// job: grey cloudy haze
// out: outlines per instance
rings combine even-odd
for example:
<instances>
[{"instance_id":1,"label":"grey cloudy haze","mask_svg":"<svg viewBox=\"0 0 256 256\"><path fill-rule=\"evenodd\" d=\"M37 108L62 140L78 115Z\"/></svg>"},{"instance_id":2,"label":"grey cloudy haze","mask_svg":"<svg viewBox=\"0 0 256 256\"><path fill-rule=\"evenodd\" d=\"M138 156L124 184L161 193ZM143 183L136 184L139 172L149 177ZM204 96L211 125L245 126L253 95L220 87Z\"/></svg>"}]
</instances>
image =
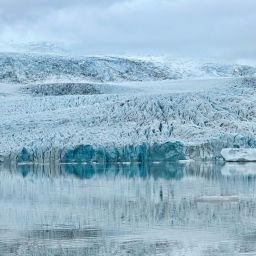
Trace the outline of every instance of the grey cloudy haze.
<instances>
[{"instance_id":1,"label":"grey cloudy haze","mask_svg":"<svg viewBox=\"0 0 256 256\"><path fill-rule=\"evenodd\" d=\"M88 54L150 54L154 55L163 54L184 57L195 57L231 59L256 59L256 32L255 28L256 20L256 0L118 0L13 0L0 0L0 41L7 41L11 40L17 43L24 43L34 41L48 41L74 45L82 52Z\"/></svg>"}]
</instances>

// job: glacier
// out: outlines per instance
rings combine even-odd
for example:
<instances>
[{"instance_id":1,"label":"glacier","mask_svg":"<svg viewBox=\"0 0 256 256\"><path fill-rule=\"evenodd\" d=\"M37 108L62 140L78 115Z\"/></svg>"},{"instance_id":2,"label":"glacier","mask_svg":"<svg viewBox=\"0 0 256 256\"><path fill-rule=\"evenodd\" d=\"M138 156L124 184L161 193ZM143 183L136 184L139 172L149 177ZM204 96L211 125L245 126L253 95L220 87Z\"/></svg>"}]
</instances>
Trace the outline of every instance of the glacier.
<instances>
[{"instance_id":1,"label":"glacier","mask_svg":"<svg viewBox=\"0 0 256 256\"><path fill-rule=\"evenodd\" d=\"M235 64L207 63L180 60L145 58L100 56L74 57L31 54L0 53L0 107L1 111L0 132L0 161L39 162L59 161L64 162L130 162L194 160L224 160L220 151L224 148L256 148L255 134L256 130L256 67Z\"/></svg>"}]
</instances>

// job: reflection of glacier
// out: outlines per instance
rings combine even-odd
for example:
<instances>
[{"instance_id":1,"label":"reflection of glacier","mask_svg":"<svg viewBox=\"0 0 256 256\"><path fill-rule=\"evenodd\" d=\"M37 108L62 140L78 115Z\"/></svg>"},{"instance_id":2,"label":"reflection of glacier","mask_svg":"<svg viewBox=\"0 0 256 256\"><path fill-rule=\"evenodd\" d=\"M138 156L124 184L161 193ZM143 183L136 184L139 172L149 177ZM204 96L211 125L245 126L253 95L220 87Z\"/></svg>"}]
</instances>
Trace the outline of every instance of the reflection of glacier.
<instances>
[{"instance_id":1,"label":"reflection of glacier","mask_svg":"<svg viewBox=\"0 0 256 256\"><path fill-rule=\"evenodd\" d=\"M50 176L54 177L69 176L80 179L91 179L100 176L104 176L116 177L123 176L127 178L139 178L144 179L153 178L151 179L179 180L189 175L204 177L207 179L216 178L221 175L220 170L222 165L215 165L214 170L212 172L213 166L208 164L190 164L190 165L174 163L163 163L151 164L114 164L116 163L106 165L98 164L59 164L48 166L50 165L19 165L12 168L12 172L22 175L24 178L29 177L39 177ZM208 171L204 170L208 168Z\"/></svg>"},{"instance_id":2,"label":"reflection of glacier","mask_svg":"<svg viewBox=\"0 0 256 256\"><path fill-rule=\"evenodd\" d=\"M185 252L189 255L210 255L211 250L216 250L214 255L223 255L226 249L229 253L248 251L252 252L256 250L254 232L256 212L255 193L256 177L240 176L222 176L221 171L224 166L204 163L194 163L192 164L164 164L145 166L139 165L57 165L53 166L45 165L23 165L13 168L1 166L0 175L0 224L1 230L9 230L3 235L0 231L0 251L10 247L22 255L37 255L38 248L48 255L53 255L60 250L66 253L73 248L73 254L66 255L78 255L87 251L89 255L114 255L113 248L117 254L127 250L132 250L134 255L140 255L141 251L154 255L155 250L162 250L163 255L178 255ZM235 196L239 197L239 202L200 203L196 199L202 196ZM223 248L222 241L226 241Z\"/></svg>"}]
</instances>

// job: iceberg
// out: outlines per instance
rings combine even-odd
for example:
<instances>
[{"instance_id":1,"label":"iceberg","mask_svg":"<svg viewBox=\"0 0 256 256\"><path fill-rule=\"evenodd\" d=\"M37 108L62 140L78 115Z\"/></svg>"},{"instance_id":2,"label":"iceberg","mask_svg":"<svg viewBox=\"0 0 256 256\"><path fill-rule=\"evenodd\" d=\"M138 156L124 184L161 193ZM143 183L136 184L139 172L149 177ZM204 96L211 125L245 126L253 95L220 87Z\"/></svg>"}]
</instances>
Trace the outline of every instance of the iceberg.
<instances>
[{"instance_id":1,"label":"iceberg","mask_svg":"<svg viewBox=\"0 0 256 256\"><path fill-rule=\"evenodd\" d=\"M225 160L225 161L232 162L255 162L256 160L256 148L225 148L221 150L221 154Z\"/></svg>"}]
</instances>

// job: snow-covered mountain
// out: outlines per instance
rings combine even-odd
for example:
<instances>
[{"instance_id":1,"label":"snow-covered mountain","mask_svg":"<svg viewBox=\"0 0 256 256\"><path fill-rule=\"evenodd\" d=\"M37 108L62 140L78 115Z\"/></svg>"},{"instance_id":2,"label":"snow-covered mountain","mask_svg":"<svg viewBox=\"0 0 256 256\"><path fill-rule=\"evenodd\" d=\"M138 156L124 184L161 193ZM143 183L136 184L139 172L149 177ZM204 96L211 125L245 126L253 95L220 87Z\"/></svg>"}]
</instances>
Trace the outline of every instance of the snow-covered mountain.
<instances>
[{"instance_id":1,"label":"snow-covered mountain","mask_svg":"<svg viewBox=\"0 0 256 256\"><path fill-rule=\"evenodd\" d=\"M136 58L112 57L63 57L54 55L14 54L0 53L0 82L11 83L29 83L41 81L82 81L105 82L135 81L166 80L175 79L221 77L235 77L256 75L256 67L241 65L237 65L213 63L201 63L188 61L174 60L158 61L153 59L149 60Z\"/></svg>"}]
</instances>

